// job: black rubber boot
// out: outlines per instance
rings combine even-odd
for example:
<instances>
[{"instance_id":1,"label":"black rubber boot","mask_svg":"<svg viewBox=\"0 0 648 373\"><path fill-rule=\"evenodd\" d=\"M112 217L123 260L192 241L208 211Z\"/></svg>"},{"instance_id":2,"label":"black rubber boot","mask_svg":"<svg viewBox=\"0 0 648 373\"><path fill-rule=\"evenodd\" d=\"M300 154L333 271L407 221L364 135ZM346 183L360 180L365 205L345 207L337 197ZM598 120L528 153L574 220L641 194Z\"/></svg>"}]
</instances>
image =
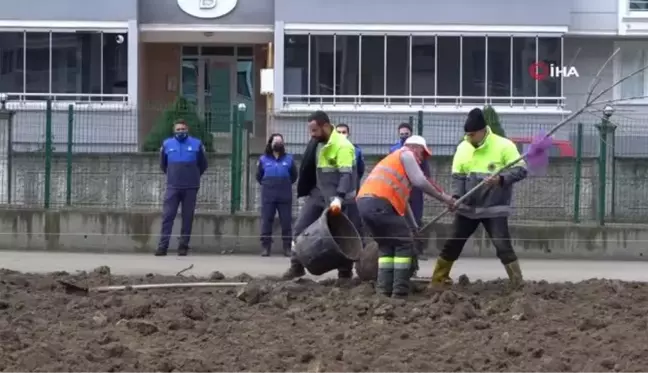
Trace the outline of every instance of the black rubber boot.
<instances>
[{"instance_id":1,"label":"black rubber boot","mask_svg":"<svg viewBox=\"0 0 648 373\"><path fill-rule=\"evenodd\" d=\"M162 248L158 248L155 252L154 256L166 256L167 254L167 249Z\"/></svg>"},{"instance_id":2,"label":"black rubber boot","mask_svg":"<svg viewBox=\"0 0 648 373\"><path fill-rule=\"evenodd\" d=\"M282 278L285 280L291 280L296 278L303 277L306 273L304 267L299 263L291 260L291 264L289 269L283 274Z\"/></svg>"}]
</instances>

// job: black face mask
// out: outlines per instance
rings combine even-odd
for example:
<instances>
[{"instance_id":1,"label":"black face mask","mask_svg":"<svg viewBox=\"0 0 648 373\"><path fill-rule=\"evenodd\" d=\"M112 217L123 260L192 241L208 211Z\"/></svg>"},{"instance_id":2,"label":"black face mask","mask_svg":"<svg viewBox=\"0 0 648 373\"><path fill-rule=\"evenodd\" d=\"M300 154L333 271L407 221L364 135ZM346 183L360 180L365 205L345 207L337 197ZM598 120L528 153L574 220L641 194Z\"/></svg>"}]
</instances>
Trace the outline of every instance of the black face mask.
<instances>
[{"instance_id":1,"label":"black face mask","mask_svg":"<svg viewBox=\"0 0 648 373\"><path fill-rule=\"evenodd\" d=\"M279 153L283 153L285 151L285 147L284 144L275 144L272 146L272 150L275 152Z\"/></svg>"},{"instance_id":2,"label":"black face mask","mask_svg":"<svg viewBox=\"0 0 648 373\"><path fill-rule=\"evenodd\" d=\"M404 144L404 143L407 139L408 138L411 136L407 134L401 134L399 135L400 139L400 143L403 144Z\"/></svg>"}]
</instances>

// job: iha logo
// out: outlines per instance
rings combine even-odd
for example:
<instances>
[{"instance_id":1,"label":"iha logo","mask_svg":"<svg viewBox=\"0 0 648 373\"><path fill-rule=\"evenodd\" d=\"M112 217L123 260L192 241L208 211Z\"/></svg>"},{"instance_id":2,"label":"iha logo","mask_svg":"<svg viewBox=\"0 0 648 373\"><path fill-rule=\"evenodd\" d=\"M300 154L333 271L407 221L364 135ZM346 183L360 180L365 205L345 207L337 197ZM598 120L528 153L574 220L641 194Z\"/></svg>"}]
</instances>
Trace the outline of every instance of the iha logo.
<instances>
[{"instance_id":1,"label":"iha logo","mask_svg":"<svg viewBox=\"0 0 648 373\"><path fill-rule=\"evenodd\" d=\"M535 80L545 80L550 78L571 77L579 77L579 74L576 68L572 66L571 67L563 66L561 67L554 64L547 64L546 62L540 61L541 62L536 62L530 65L528 70L531 77Z\"/></svg>"}]
</instances>

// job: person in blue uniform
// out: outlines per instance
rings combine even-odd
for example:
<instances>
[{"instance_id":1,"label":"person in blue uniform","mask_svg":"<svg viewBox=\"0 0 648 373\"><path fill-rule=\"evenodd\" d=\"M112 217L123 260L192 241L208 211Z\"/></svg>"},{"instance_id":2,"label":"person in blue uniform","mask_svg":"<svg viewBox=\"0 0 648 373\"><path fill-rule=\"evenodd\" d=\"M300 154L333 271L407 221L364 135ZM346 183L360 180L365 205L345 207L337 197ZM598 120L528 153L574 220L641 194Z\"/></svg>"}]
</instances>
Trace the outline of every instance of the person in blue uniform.
<instances>
[{"instance_id":1,"label":"person in blue uniform","mask_svg":"<svg viewBox=\"0 0 648 373\"><path fill-rule=\"evenodd\" d=\"M261 235L262 257L270 256L272 243L272 231L275 215L278 214L281 226L282 234L283 252L288 258L291 254L292 232L292 204L293 198L292 185L296 182L298 175L297 168L292 156L286 153L283 136L276 133L269 136L264 155L258 160L256 179L261 185L261 212L262 220Z\"/></svg>"},{"instance_id":2,"label":"person in blue uniform","mask_svg":"<svg viewBox=\"0 0 648 373\"><path fill-rule=\"evenodd\" d=\"M422 225L422 218L424 206L423 192L417 188L413 188L410 195L409 203L414 216L415 220L420 228ZM407 139L412 136L413 130L412 126L408 123L401 123L398 127L399 139L397 143L391 146L389 152L390 154L402 147ZM425 176L428 178L430 177L430 171L428 162L425 159L421 164L421 168Z\"/></svg>"},{"instance_id":3,"label":"person in blue uniform","mask_svg":"<svg viewBox=\"0 0 648 373\"><path fill-rule=\"evenodd\" d=\"M182 204L182 222L180 242L178 248L178 256L186 256L189 250L189 244L200 181L201 177L207 168L207 161L204 147L200 140L189 135L189 126L182 120L177 120L174 125L174 136L165 140L160 150L160 162L161 170L166 174L167 180L163 208L163 217L160 240L155 255L160 256L166 256L172 231L178 208Z\"/></svg>"},{"instance_id":4,"label":"person in blue uniform","mask_svg":"<svg viewBox=\"0 0 648 373\"><path fill-rule=\"evenodd\" d=\"M357 190L359 190L361 182L365 172L365 165L362 151L360 147L354 143L355 151L356 168L357 174L357 179L358 183ZM349 138L350 134L350 130L348 125L344 123L341 123L336 126L336 131L341 134L348 138Z\"/></svg>"}]
</instances>

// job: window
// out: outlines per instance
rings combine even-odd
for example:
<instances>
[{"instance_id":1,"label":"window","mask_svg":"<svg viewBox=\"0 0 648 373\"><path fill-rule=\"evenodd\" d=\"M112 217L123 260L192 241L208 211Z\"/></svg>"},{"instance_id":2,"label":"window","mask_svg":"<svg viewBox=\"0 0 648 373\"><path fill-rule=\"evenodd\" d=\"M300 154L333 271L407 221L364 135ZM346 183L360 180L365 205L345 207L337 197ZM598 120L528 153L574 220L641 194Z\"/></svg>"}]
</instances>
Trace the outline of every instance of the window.
<instances>
[{"instance_id":1,"label":"window","mask_svg":"<svg viewBox=\"0 0 648 373\"><path fill-rule=\"evenodd\" d=\"M534 80L529 71L532 64L539 61L560 66L562 62L562 38L507 36L470 36L364 35L317 34L303 35L287 34L285 38L284 105L303 103L322 104L385 105L451 105L455 106L491 104L553 106L562 103L562 79L552 78L541 81Z\"/></svg>"},{"instance_id":2,"label":"window","mask_svg":"<svg viewBox=\"0 0 648 373\"><path fill-rule=\"evenodd\" d=\"M615 48L620 48L619 58L614 61L614 81L618 81L625 77L638 71L648 64L648 42L638 41L628 41L626 42L617 42ZM648 78L645 70L637 73L625 80L614 88L614 99L625 99L631 101L637 101L646 102L648 94Z\"/></svg>"},{"instance_id":3,"label":"window","mask_svg":"<svg viewBox=\"0 0 648 373\"><path fill-rule=\"evenodd\" d=\"M647 11L648 9L648 0L629 0L629 10L632 11Z\"/></svg>"},{"instance_id":4,"label":"window","mask_svg":"<svg viewBox=\"0 0 648 373\"><path fill-rule=\"evenodd\" d=\"M0 32L0 92L5 92L17 99L34 100L44 100L51 96L58 100L89 101L123 101L127 100L128 58L127 34L95 32L27 32Z\"/></svg>"}]
</instances>

